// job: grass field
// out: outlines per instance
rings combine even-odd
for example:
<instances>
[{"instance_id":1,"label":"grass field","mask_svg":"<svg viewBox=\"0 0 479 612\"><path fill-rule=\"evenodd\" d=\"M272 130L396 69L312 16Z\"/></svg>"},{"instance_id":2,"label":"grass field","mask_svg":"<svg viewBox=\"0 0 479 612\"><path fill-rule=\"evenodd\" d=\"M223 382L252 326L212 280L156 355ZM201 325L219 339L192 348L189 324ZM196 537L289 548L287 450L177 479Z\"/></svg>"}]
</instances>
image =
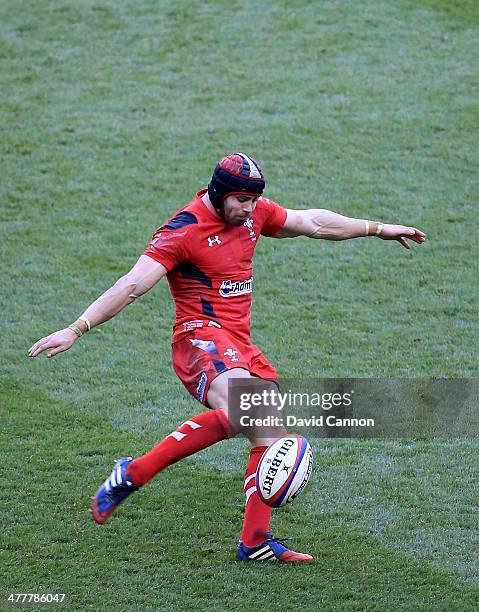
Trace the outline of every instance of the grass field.
<instances>
[{"instance_id":1,"label":"grass field","mask_svg":"<svg viewBox=\"0 0 479 612\"><path fill-rule=\"evenodd\" d=\"M0 578L2 597L9 592L66 592L71 610L95 610L475 610L479 605L478 440L317 440L314 480L295 507L276 512L273 531L294 538L294 547L317 556L315 565L296 567L237 564L233 555L242 517L242 474L248 451L242 441L222 443L167 470L101 528L88 515L89 499L118 456L143 453L184 419L200 411L171 371L169 341L174 312L165 283L57 359L29 361L25 351L36 339L70 322L95 298L133 265L156 227L206 183L218 157L238 149L259 158L268 179L267 195L291 208L330 208L347 215L415 225L428 233L428 243L410 251L375 239L341 243L262 240L256 252L253 338L285 377L393 376L478 377L477 262L479 79L479 4L473 0L257 1L94 1L0 0L0 114L1 318L2 524Z\"/></svg>"}]
</instances>

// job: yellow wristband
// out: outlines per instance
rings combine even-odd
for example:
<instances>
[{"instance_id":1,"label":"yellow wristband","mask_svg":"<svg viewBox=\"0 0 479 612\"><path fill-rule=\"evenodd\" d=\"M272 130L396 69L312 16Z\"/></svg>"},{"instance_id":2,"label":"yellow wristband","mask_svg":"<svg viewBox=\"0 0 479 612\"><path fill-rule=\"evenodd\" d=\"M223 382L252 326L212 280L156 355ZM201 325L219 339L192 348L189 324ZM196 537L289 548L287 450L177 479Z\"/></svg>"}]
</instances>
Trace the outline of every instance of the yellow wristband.
<instances>
[{"instance_id":1,"label":"yellow wristband","mask_svg":"<svg viewBox=\"0 0 479 612\"><path fill-rule=\"evenodd\" d=\"M80 337L89 331L91 327L90 322L83 317L81 317L68 326L73 331Z\"/></svg>"},{"instance_id":2,"label":"yellow wristband","mask_svg":"<svg viewBox=\"0 0 479 612\"><path fill-rule=\"evenodd\" d=\"M86 324L87 328L86 332L91 330L91 325L90 320L83 316L80 316L78 320L81 321L82 321Z\"/></svg>"},{"instance_id":3,"label":"yellow wristband","mask_svg":"<svg viewBox=\"0 0 479 612\"><path fill-rule=\"evenodd\" d=\"M72 324L67 327L72 330L78 337L81 337L83 334L82 330L78 327Z\"/></svg>"}]
</instances>

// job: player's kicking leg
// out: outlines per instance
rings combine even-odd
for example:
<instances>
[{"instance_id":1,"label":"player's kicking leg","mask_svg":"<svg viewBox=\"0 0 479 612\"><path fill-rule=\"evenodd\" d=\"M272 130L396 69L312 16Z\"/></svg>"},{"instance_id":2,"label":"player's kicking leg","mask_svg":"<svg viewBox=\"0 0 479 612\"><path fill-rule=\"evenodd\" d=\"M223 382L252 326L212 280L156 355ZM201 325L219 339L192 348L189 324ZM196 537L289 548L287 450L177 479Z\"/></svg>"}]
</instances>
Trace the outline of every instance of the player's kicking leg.
<instances>
[{"instance_id":1,"label":"player's kicking leg","mask_svg":"<svg viewBox=\"0 0 479 612\"><path fill-rule=\"evenodd\" d=\"M156 474L170 465L182 459L229 437L228 419L222 410L209 410L188 420L177 429L171 433L161 442L146 454L135 459L126 457L117 461L110 476L100 488L92 499L91 509L94 520L100 524L105 523L111 515L130 494L151 480Z\"/></svg>"}]
</instances>

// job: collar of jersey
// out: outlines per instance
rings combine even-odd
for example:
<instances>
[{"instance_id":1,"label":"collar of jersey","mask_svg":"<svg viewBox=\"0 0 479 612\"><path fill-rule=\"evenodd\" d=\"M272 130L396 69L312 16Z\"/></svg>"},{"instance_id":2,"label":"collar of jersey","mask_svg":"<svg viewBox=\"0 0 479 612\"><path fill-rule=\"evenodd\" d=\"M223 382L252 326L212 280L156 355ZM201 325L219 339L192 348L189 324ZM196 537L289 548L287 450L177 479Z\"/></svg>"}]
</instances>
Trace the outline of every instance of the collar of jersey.
<instances>
[{"instance_id":1,"label":"collar of jersey","mask_svg":"<svg viewBox=\"0 0 479 612\"><path fill-rule=\"evenodd\" d=\"M202 197L207 191L207 189L202 189L196 193L196 198L207 212L211 218L215 219L218 222L222 222L225 227L239 227L237 226L231 225L227 223L218 215L210 210L206 204L202 199Z\"/></svg>"},{"instance_id":2,"label":"collar of jersey","mask_svg":"<svg viewBox=\"0 0 479 612\"><path fill-rule=\"evenodd\" d=\"M227 227L229 227L229 223L228 225L217 213L213 213L202 199L202 197L207 191L207 189L202 189L196 193L196 198L207 212L209 216L217 221L217 222L222 223Z\"/></svg>"}]
</instances>

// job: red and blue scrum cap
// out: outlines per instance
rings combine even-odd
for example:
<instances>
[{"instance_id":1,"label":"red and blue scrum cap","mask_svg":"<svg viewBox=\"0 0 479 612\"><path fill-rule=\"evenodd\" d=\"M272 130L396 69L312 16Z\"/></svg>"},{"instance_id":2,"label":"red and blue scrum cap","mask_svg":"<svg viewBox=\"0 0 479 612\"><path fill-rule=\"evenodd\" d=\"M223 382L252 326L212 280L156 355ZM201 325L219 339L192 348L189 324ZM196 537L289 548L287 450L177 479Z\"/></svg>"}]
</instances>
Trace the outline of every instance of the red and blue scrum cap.
<instances>
[{"instance_id":1,"label":"red and blue scrum cap","mask_svg":"<svg viewBox=\"0 0 479 612\"><path fill-rule=\"evenodd\" d=\"M265 179L261 168L255 160L241 153L236 153L224 157L216 166L210 182L208 186L208 193L211 202L216 209L222 210L224 198L228 195L241 194L257 196L263 193L265 186Z\"/></svg>"}]
</instances>

